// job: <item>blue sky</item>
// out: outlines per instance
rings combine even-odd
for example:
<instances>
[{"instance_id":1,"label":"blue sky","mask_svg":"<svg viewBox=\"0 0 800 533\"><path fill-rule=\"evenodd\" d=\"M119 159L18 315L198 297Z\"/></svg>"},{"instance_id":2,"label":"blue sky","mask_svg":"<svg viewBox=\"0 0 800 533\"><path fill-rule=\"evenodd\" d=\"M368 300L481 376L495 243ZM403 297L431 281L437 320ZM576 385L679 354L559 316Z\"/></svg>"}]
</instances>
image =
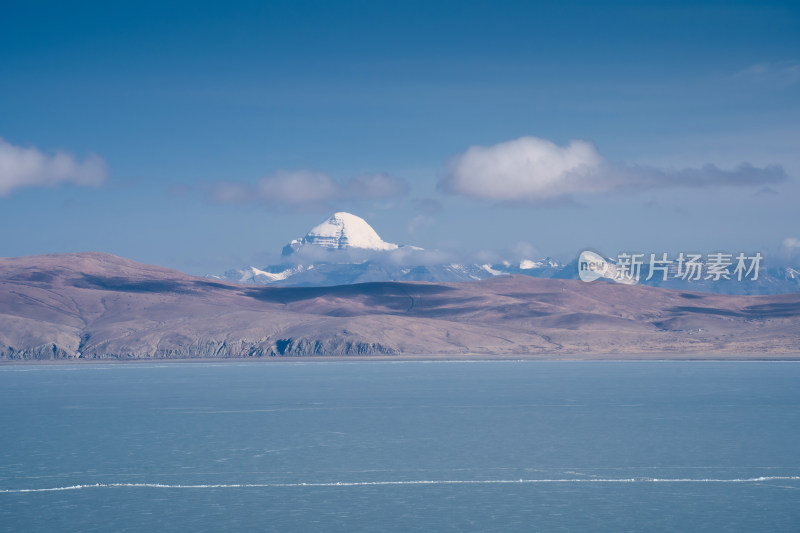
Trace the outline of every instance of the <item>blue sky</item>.
<instances>
[{"instance_id":1,"label":"blue sky","mask_svg":"<svg viewBox=\"0 0 800 533\"><path fill-rule=\"evenodd\" d=\"M441 250L463 257L499 257L525 251L568 258L587 246L613 255L619 251L761 251L770 259L797 252L800 234L800 7L797 3L713 2L540 3L532 2L5 2L0 12L0 256L100 250L201 275L249 264L266 265L287 241L300 235L335 211L346 210L366 218L385 240Z\"/></svg>"}]
</instances>

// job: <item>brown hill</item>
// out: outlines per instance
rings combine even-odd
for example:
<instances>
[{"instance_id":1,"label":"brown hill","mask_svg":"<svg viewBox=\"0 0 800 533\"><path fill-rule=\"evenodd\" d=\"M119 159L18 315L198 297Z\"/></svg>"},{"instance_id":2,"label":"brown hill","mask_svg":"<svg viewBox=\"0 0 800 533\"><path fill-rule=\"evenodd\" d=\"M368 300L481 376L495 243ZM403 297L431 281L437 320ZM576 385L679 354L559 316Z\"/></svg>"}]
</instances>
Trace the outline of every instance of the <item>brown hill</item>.
<instances>
[{"instance_id":1,"label":"brown hill","mask_svg":"<svg viewBox=\"0 0 800 533\"><path fill-rule=\"evenodd\" d=\"M0 259L0 359L69 359L220 358L268 356L420 354L442 355L488 354L544 357L624 357L628 354L659 354L668 358L726 355L733 357L767 357L800 353L800 294L769 296L724 296L597 282L539 279L523 276L505 276L478 282L442 284L389 282L315 288L254 287L213 281L100 253L82 253Z\"/></svg>"}]
</instances>

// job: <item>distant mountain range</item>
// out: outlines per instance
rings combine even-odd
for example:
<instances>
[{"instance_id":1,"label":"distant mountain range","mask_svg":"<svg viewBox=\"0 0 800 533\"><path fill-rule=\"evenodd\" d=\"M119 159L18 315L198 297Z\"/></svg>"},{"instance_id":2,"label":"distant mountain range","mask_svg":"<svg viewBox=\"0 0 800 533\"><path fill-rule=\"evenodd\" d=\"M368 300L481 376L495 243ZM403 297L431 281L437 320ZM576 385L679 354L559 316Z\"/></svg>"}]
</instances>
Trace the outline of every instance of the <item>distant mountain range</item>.
<instances>
[{"instance_id":1,"label":"distant mountain range","mask_svg":"<svg viewBox=\"0 0 800 533\"><path fill-rule=\"evenodd\" d=\"M520 275L549 279L578 279L578 258L563 265L549 257L485 264L437 262L422 248L385 242L364 219L346 212L336 212L328 219L310 230L304 237L293 240L283 247L281 263L262 267L249 267L230 270L221 275L213 275L208 278L238 283L261 285L317 287L370 282L399 281L456 282L482 280L504 275ZM654 276L648 281L648 266L644 264L640 279L621 282L657 287L722 294L762 295L800 292L800 269L787 266L762 265L757 280L748 279L692 280L670 276L664 281L661 276ZM616 268L616 259L606 257L612 273ZM602 281L615 282L610 275L601 276Z\"/></svg>"},{"instance_id":2,"label":"distant mountain range","mask_svg":"<svg viewBox=\"0 0 800 533\"><path fill-rule=\"evenodd\" d=\"M761 296L726 296L611 283L590 283L512 275L465 283L382 282L326 287L265 287L210 280L101 253L83 253L0 259L0 360L251 358L278 356L395 355L505 356L544 358L800 358L800 294Z\"/></svg>"}]
</instances>

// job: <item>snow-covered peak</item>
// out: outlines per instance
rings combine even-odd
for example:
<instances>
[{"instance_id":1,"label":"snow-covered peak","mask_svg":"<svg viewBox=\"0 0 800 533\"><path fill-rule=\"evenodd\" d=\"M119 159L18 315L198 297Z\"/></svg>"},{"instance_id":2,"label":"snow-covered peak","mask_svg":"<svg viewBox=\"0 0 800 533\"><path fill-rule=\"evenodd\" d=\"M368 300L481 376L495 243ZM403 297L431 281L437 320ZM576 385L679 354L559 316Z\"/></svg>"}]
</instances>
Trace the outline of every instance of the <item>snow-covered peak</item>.
<instances>
[{"instance_id":1,"label":"snow-covered peak","mask_svg":"<svg viewBox=\"0 0 800 533\"><path fill-rule=\"evenodd\" d=\"M549 257L547 257L540 261L535 261L527 259L520 260L519 266L520 270L525 270L547 268L558 268L560 265Z\"/></svg>"},{"instance_id":2,"label":"snow-covered peak","mask_svg":"<svg viewBox=\"0 0 800 533\"><path fill-rule=\"evenodd\" d=\"M227 271L223 276L211 276L210 277L238 283L247 283L264 285L287 279L289 277L309 269L300 265L288 268L278 272L270 272L253 267L249 267L242 269L235 269Z\"/></svg>"},{"instance_id":3,"label":"snow-covered peak","mask_svg":"<svg viewBox=\"0 0 800 533\"><path fill-rule=\"evenodd\" d=\"M303 245L309 244L331 249L342 249L353 248L373 250L393 250L399 248L396 244L383 241L374 229L363 219L355 215L345 212L336 212L329 219L311 229L301 240L293 240L284 250L284 254L290 253Z\"/></svg>"}]
</instances>

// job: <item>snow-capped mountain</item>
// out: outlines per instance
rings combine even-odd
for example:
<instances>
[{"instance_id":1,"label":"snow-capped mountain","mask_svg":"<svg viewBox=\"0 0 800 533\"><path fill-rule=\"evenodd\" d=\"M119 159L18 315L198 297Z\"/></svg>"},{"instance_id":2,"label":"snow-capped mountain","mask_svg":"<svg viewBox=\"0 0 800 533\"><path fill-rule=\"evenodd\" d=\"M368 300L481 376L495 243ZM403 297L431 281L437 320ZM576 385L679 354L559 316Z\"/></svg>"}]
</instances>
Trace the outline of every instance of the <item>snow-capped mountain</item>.
<instances>
[{"instance_id":1,"label":"snow-capped mountain","mask_svg":"<svg viewBox=\"0 0 800 533\"><path fill-rule=\"evenodd\" d=\"M559 279L578 279L578 259L563 265L548 257L536 261L532 258L489 264L437 262L422 248L385 242L364 219L346 212L337 212L320 224L314 227L302 238L292 240L282 249L282 262L261 268L252 267L230 270L219 276L209 277L239 283L285 286L325 286L384 281L415 281L448 282L471 281L512 274ZM758 281L739 282L735 280L708 281L704 279L689 281L672 276L664 282L658 275L647 281L648 267L644 264L639 280L617 276L617 265L613 258L604 258L608 266L597 282L638 284L690 291L730 294L774 294L800 292L800 270L791 268L773 266L761 268Z\"/></svg>"},{"instance_id":2,"label":"snow-capped mountain","mask_svg":"<svg viewBox=\"0 0 800 533\"><path fill-rule=\"evenodd\" d=\"M442 282L479 280L516 271L536 272L557 268L558 264L549 259L538 262L527 260L516 264L506 263L501 265L481 264L459 264L453 263L433 264L421 255L426 252L420 247L385 242L372 227L362 218L346 212L337 212L320 224L312 228L304 237L293 240L283 247L281 263L260 268L252 267L231 270L212 278L241 283L264 285L299 286L322 286L379 281L435 281Z\"/></svg>"},{"instance_id":3,"label":"snow-capped mountain","mask_svg":"<svg viewBox=\"0 0 800 533\"><path fill-rule=\"evenodd\" d=\"M264 285L275 283L286 279L306 269L301 265L297 265L275 272L267 270L263 270L253 267L248 267L244 269L236 269L228 271L219 279L241 283L246 283Z\"/></svg>"},{"instance_id":4,"label":"snow-capped mountain","mask_svg":"<svg viewBox=\"0 0 800 533\"><path fill-rule=\"evenodd\" d=\"M303 238L293 240L283 248L282 256L286 257L295 253L303 247L309 245L329 249L340 250L356 248L366 250L385 251L397 249L399 245L383 241L374 229L363 219L355 215L344 212L336 212L329 219L311 229Z\"/></svg>"}]
</instances>

